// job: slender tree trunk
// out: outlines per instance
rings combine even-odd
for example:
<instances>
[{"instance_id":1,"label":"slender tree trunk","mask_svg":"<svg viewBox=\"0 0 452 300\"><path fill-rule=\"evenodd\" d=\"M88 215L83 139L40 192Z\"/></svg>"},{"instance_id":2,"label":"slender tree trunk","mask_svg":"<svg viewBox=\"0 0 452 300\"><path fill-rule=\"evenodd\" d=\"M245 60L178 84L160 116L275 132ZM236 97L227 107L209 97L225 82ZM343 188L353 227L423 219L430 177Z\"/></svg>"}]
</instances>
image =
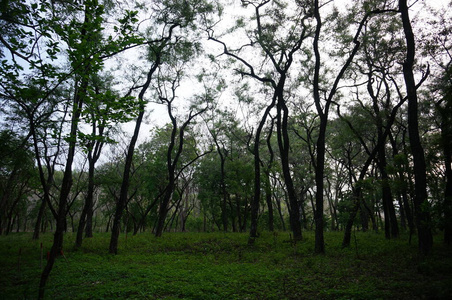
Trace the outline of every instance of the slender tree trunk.
<instances>
[{"instance_id":1,"label":"slender tree trunk","mask_svg":"<svg viewBox=\"0 0 452 300\"><path fill-rule=\"evenodd\" d=\"M323 199L324 183L323 178L324 174L325 152L325 138L328 116L328 111L325 106L325 112L320 102L321 101L320 94L320 70L321 60L318 45L322 23L319 8L319 0L314 0L314 16L316 20L316 28L314 38L313 46L315 57L313 88L315 105L320 118L320 126L316 146L315 179L316 189L314 218L315 226L315 253L323 254L325 251L323 231L324 231L323 224Z\"/></svg>"},{"instance_id":2,"label":"slender tree trunk","mask_svg":"<svg viewBox=\"0 0 452 300\"><path fill-rule=\"evenodd\" d=\"M134 132L129 145L125 161L123 176L119 198L117 202L111 232L111 237L109 247L109 253L113 254L117 254L118 243L119 241L120 226L121 218L126 207L128 199L128 193L130 181L130 175L135 147L137 141L145 111L144 95L150 85L154 73L157 69L160 63L160 51L156 53L156 59L147 75L147 79L141 90L139 95L140 103L140 111L137 117Z\"/></svg>"},{"instance_id":3,"label":"slender tree trunk","mask_svg":"<svg viewBox=\"0 0 452 300\"><path fill-rule=\"evenodd\" d=\"M268 213L268 230L272 232L273 230L274 232L274 212L272 200L272 196L271 185L269 177L269 175L266 171L265 176L266 176L265 183L265 194L267 207Z\"/></svg>"},{"instance_id":4,"label":"slender tree trunk","mask_svg":"<svg viewBox=\"0 0 452 300\"><path fill-rule=\"evenodd\" d=\"M91 209L92 210L93 203L94 185L94 165L92 159L89 159L88 182L88 188L84 206L80 217L79 225L78 225L76 238L75 247L81 247L83 239L83 234L85 227L89 210Z\"/></svg>"},{"instance_id":5,"label":"slender tree trunk","mask_svg":"<svg viewBox=\"0 0 452 300\"><path fill-rule=\"evenodd\" d=\"M161 237L164 229L165 221L168 211L168 205L172 197L175 185L174 177L174 173L171 178L170 176L170 181L168 184L166 192L160 204L158 216L157 227L156 225L155 236L157 237Z\"/></svg>"},{"instance_id":6,"label":"slender tree trunk","mask_svg":"<svg viewBox=\"0 0 452 300\"><path fill-rule=\"evenodd\" d=\"M300 216L300 211L297 197L294 186L290 168L289 157L289 145L290 147L288 131L288 116L289 112L283 97L283 90L285 82L285 74L281 74L281 77L275 90L275 97L277 100L277 117L276 121L278 146L279 146L281 163L285 185L287 190L288 197L290 208L290 223L294 241L298 241L302 240L302 236Z\"/></svg>"},{"instance_id":7,"label":"slender tree trunk","mask_svg":"<svg viewBox=\"0 0 452 300\"><path fill-rule=\"evenodd\" d=\"M120 225L122 216L127 204L128 200L128 194L130 179L130 172L132 165L133 156L141 125L144 114L145 105L142 102L140 112L136 121L134 133L131 139L126 156L124 169L121 187L120 194L119 198L116 204L116 208L111 229L111 237L109 247L109 253L113 254L117 254L120 230ZM151 75L151 71L148 75L148 81L150 84Z\"/></svg>"},{"instance_id":8,"label":"slender tree trunk","mask_svg":"<svg viewBox=\"0 0 452 300\"><path fill-rule=\"evenodd\" d=\"M267 107L261 119L255 135L253 150L254 160L254 193L253 198L251 204L251 218L250 233L248 241L250 245L254 244L255 239L257 236L258 216L259 204L261 196L261 171L260 150L259 148L260 144L260 140L262 131L265 124L268 116L271 110L274 106L276 101L276 97L273 97L271 104Z\"/></svg>"},{"instance_id":9,"label":"slender tree trunk","mask_svg":"<svg viewBox=\"0 0 452 300\"><path fill-rule=\"evenodd\" d=\"M365 232L367 232L369 227L368 228L369 216L368 211L365 209L364 204L364 198L362 202L361 200L360 209L360 214L362 231Z\"/></svg>"},{"instance_id":10,"label":"slender tree trunk","mask_svg":"<svg viewBox=\"0 0 452 300\"><path fill-rule=\"evenodd\" d=\"M401 15L406 41L407 53L406 59L403 64L403 72L406 86L408 101L408 122L409 138L413 156L415 179L415 190L414 205L416 217L416 221L418 230L419 252L425 255L429 253L433 244L433 238L431 229L430 212L430 205L427 198L426 161L425 160L424 151L421 143L418 125L418 100L415 81L413 73L413 68L415 56L415 42L410 19L406 0L399 0L399 8Z\"/></svg>"},{"instance_id":11,"label":"slender tree trunk","mask_svg":"<svg viewBox=\"0 0 452 300\"><path fill-rule=\"evenodd\" d=\"M444 242L448 245L452 245L452 151L451 147L452 135L452 131L450 121L451 115L443 115L442 135L443 137L443 149L445 166L446 182L444 197L444 218L445 222L444 237ZM448 111L451 112L450 108Z\"/></svg>"},{"instance_id":12,"label":"slender tree trunk","mask_svg":"<svg viewBox=\"0 0 452 300\"><path fill-rule=\"evenodd\" d=\"M83 102L88 84L86 78L85 78L81 85L80 89L74 99L73 112L71 123L70 137L68 153L59 199L58 214L57 212L56 226L53 243L47 263L41 275L39 287L38 299L43 299L45 286L48 278L55 262L56 257L62 253L63 245L63 236L66 226L67 200L69 196L73 181L72 174L72 164L74 159L78 126Z\"/></svg>"},{"instance_id":13,"label":"slender tree trunk","mask_svg":"<svg viewBox=\"0 0 452 300\"><path fill-rule=\"evenodd\" d=\"M284 231L286 231L286 227L284 217L282 212L281 203L280 199L275 195L277 209L281 224L283 232Z\"/></svg>"},{"instance_id":14,"label":"slender tree trunk","mask_svg":"<svg viewBox=\"0 0 452 300\"><path fill-rule=\"evenodd\" d=\"M399 193L397 196L399 206L400 220L400 226L402 230L406 232L407 228L407 222L406 217L405 210L403 202L402 195Z\"/></svg>"},{"instance_id":15,"label":"slender tree trunk","mask_svg":"<svg viewBox=\"0 0 452 300\"><path fill-rule=\"evenodd\" d=\"M89 238L93 237L93 225L94 205L94 195L92 195L90 200L89 205L87 209L86 217L85 232L85 237ZM94 187L93 189L93 194L94 192Z\"/></svg>"},{"instance_id":16,"label":"slender tree trunk","mask_svg":"<svg viewBox=\"0 0 452 300\"><path fill-rule=\"evenodd\" d=\"M148 205L142 216L138 222L138 228L136 232L134 232L134 234L135 236L138 231L140 229L144 231L146 223L146 218L149 213L152 209L158 202L161 197L166 193L166 190L163 190L153 201L152 203Z\"/></svg>"},{"instance_id":17,"label":"slender tree trunk","mask_svg":"<svg viewBox=\"0 0 452 300\"><path fill-rule=\"evenodd\" d=\"M45 211L46 203L47 203L44 197L41 200L40 206L37 217L36 222L34 227L33 236L33 240L38 240L42 222L43 216Z\"/></svg>"},{"instance_id":18,"label":"slender tree trunk","mask_svg":"<svg viewBox=\"0 0 452 300\"><path fill-rule=\"evenodd\" d=\"M85 237L89 238L93 237L93 224L94 202L95 186L94 177L95 169L95 165L100 155L102 144L98 144L102 142L96 142L95 150L92 156L89 160L89 172L87 196L85 201L86 210Z\"/></svg>"},{"instance_id":19,"label":"slender tree trunk","mask_svg":"<svg viewBox=\"0 0 452 300\"><path fill-rule=\"evenodd\" d=\"M414 233L415 229L415 224L413 215L412 210L412 205L410 205L409 196L409 187L411 183L409 168L407 169L408 176L405 176L403 170L398 170L398 176L402 186L401 192L401 198L403 205L403 210L406 217L410 234ZM392 143L394 151L394 157L398 152L398 151L394 141ZM405 144L406 132L407 131L403 131L402 138L403 144ZM406 148L404 145L404 155L408 158L408 153Z\"/></svg>"},{"instance_id":20,"label":"slender tree trunk","mask_svg":"<svg viewBox=\"0 0 452 300\"><path fill-rule=\"evenodd\" d=\"M390 179L386 171L387 165L386 152L385 147L386 141L386 137L383 131L383 123L378 106L377 99L373 94L373 91L371 91L371 87L368 87L374 103L374 111L377 125L378 137L378 156L377 163L381 179L382 201L384 213L385 232L385 236L388 240L392 237L398 237L399 233L399 229L394 207L393 200L392 192L389 183ZM369 77L368 86L371 86L371 80Z\"/></svg>"},{"instance_id":21,"label":"slender tree trunk","mask_svg":"<svg viewBox=\"0 0 452 300\"><path fill-rule=\"evenodd\" d=\"M364 179L368 169L377 154L378 144L370 154L360 171L360 176L359 174L358 181L352 174L352 169L353 168L349 167L349 173L350 178L355 178L355 186L353 189L353 198L354 204L348 220L345 227L343 240L342 245L343 248L350 246L351 234L354 220L359 209L362 201L362 190L359 184Z\"/></svg>"},{"instance_id":22,"label":"slender tree trunk","mask_svg":"<svg viewBox=\"0 0 452 300\"><path fill-rule=\"evenodd\" d=\"M362 195L361 192L361 187L359 186L353 190L353 198L354 204L351 211L345 227L343 240L342 245L343 249L350 246L352 227L353 229L353 224L356 216L359 209Z\"/></svg>"},{"instance_id":23,"label":"slender tree trunk","mask_svg":"<svg viewBox=\"0 0 452 300\"><path fill-rule=\"evenodd\" d=\"M223 231L227 233L228 227L227 205L227 193L225 181L225 158L222 152L218 143L217 144L217 152L219 153L220 157L220 182L222 194L221 212L221 216L223 227Z\"/></svg>"},{"instance_id":24,"label":"slender tree trunk","mask_svg":"<svg viewBox=\"0 0 452 300\"><path fill-rule=\"evenodd\" d=\"M325 155L325 138L327 122L327 116L323 115L320 119L321 119L320 124L319 134L317 142L317 153L315 171L315 181L316 185L315 204L316 209L314 214L315 230L315 253L323 254L325 252L324 239L324 223L323 225L324 207L323 195L324 187L324 177Z\"/></svg>"},{"instance_id":25,"label":"slender tree trunk","mask_svg":"<svg viewBox=\"0 0 452 300\"><path fill-rule=\"evenodd\" d=\"M41 160L41 158L38 144L38 140L35 125L33 121L30 121L30 130L32 134L33 140L33 145L37 163L38 167L40 182L42 187L43 193L42 203L40 209L38 213L38 217L36 222L33 235L33 239L35 240L39 239L40 232L39 227L47 204L50 208L54 217L57 218L56 212L54 210L50 205L50 187L53 181L53 175L54 169L49 165L47 165L47 177L46 179Z\"/></svg>"},{"instance_id":26,"label":"slender tree trunk","mask_svg":"<svg viewBox=\"0 0 452 300\"><path fill-rule=\"evenodd\" d=\"M446 245L452 245L452 86L450 80L452 73L452 69L450 66L445 73L446 82L444 87L445 93L444 97L440 102L445 102L443 108L439 102L437 105L437 109L440 113L441 117L441 125L440 123L442 142L442 146L445 168L445 178L446 182L445 186L443 207L445 224L444 229L444 241Z\"/></svg>"},{"instance_id":27,"label":"slender tree trunk","mask_svg":"<svg viewBox=\"0 0 452 300\"><path fill-rule=\"evenodd\" d=\"M176 119L173 115L172 110L172 101L176 98L173 93L173 99L161 99L167 102L167 111L172 123L172 128L170 144L169 144L167 152L168 183L164 196L160 205L157 224L155 232L155 237L161 237L164 229L165 221L168 211L168 206L174 192L176 184L176 166L177 166L184 147L184 135L187 127L195 116L203 113L207 108L202 109L194 113L190 112L186 121L179 128ZM176 146L176 139L178 130L179 132L177 149L173 158L173 151ZM199 158L202 156L197 156L195 160Z\"/></svg>"},{"instance_id":28,"label":"slender tree trunk","mask_svg":"<svg viewBox=\"0 0 452 300\"><path fill-rule=\"evenodd\" d=\"M444 242L448 245L452 245L452 166L452 151L449 146L445 145L443 150L445 158L446 174L446 182L444 198L444 218L445 222L444 237ZM444 140L443 142L446 144L450 143L450 140Z\"/></svg>"}]
</instances>

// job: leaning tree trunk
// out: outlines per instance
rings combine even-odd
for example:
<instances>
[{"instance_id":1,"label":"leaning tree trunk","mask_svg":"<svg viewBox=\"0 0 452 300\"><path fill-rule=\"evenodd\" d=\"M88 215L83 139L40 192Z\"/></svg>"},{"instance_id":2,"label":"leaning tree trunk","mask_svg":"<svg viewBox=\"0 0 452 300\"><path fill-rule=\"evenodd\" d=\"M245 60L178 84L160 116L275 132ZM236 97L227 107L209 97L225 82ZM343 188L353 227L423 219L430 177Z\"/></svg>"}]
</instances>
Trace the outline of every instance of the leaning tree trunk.
<instances>
[{"instance_id":1,"label":"leaning tree trunk","mask_svg":"<svg viewBox=\"0 0 452 300\"><path fill-rule=\"evenodd\" d=\"M109 253L113 254L117 254L118 248L120 229L120 225L122 216L127 204L128 198L128 194L130 179L130 172L132 165L133 156L141 125L144 114L144 103L142 103L142 108L137 118L134 133L130 142L127 153L125 163L121 187L120 194L119 198L116 204L116 208L113 221L113 224L111 228L111 237L109 247ZM149 87L151 76L151 74L149 73L147 82Z\"/></svg>"},{"instance_id":2,"label":"leaning tree trunk","mask_svg":"<svg viewBox=\"0 0 452 300\"><path fill-rule=\"evenodd\" d=\"M207 110L207 107L194 113L191 110L187 119L180 127L178 127L176 118L174 116L172 110L172 102L175 98L174 89L173 92L173 99L168 99L161 97L161 100L167 102L167 111L171 120L172 128L170 143L168 146L167 153L168 184L164 196L160 205L159 212L155 234L156 237L161 237L165 226L165 221L168 211L168 206L173 194L176 184L177 175L176 173L176 169L184 147L184 135L188 126L193 119ZM197 155L189 164L195 161L203 155ZM178 143L176 151L173 158L173 151L176 146L176 142L178 139ZM179 130L179 135L177 139L177 133Z\"/></svg>"},{"instance_id":3,"label":"leaning tree trunk","mask_svg":"<svg viewBox=\"0 0 452 300\"><path fill-rule=\"evenodd\" d=\"M140 104L140 111L137 117L134 132L129 145L126 157L119 199L116 204L116 208L113 221L113 224L111 228L111 237L109 247L109 253L117 254L118 242L119 242L120 224L122 215L126 207L128 199L128 193L130 181L130 173L135 147L137 141L145 111L144 95L150 85L154 73L157 69L160 63L160 52L157 52L155 61L147 75L147 79L139 94Z\"/></svg>"}]
</instances>

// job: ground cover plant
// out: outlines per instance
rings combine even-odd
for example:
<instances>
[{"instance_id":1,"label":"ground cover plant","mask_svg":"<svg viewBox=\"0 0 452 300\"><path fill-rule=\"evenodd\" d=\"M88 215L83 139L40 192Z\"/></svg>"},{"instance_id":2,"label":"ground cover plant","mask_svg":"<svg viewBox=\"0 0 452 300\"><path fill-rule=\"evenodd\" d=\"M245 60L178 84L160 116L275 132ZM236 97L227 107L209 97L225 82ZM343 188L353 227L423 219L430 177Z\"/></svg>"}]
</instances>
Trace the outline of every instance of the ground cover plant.
<instances>
[{"instance_id":1,"label":"ground cover plant","mask_svg":"<svg viewBox=\"0 0 452 300\"><path fill-rule=\"evenodd\" d=\"M234 0L86 0L81 1L4 0L0 5L0 234L2 243L1 298L34 298L39 280L39 299L94 298L404 298L449 296L447 245L452 243L452 1L384 0ZM357 233L355 241L354 230L381 232L385 236ZM262 230L290 232L257 234ZM225 232L199 235L193 232Z\"/></svg>"},{"instance_id":2,"label":"ground cover plant","mask_svg":"<svg viewBox=\"0 0 452 300\"><path fill-rule=\"evenodd\" d=\"M63 256L58 258L46 288L45 299L445 299L452 294L452 258L449 248L440 242L436 242L431 255L425 258L420 257L416 248L409 244L407 236L392 240L386 240L383 234L355 232L352 248L341 249L342 232L328 232L325 236L329 251L324 255L314 255L314 232L306 232L304 240L295 244L290 242L289 233L281 232L276 233L264 232L252 246L247 245L248 233L168 233L159 239L148 233L131 236L122 235L118 255L107 254L109 235L100 233L89 239L77 250L72 249L76 234L66 234ZM43 244L44 264L45 255L51 244L52 234L46 234L38 241L33 241L30 234L13 234L0 237L0 299L35 299L38 294L38 288L41 271L41 243Z\"/></svg>"}]
</instances>

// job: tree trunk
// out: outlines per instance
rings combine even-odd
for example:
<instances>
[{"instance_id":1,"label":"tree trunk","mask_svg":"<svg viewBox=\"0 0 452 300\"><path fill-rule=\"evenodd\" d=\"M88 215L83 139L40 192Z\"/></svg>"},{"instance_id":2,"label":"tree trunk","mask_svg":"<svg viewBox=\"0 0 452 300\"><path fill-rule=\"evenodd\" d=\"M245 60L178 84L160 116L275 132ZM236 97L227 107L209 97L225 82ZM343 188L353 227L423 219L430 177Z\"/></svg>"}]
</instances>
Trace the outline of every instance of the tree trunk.
<instances>
[{"instance_id":1,"label":"tree trunk","mask_svg":"<svg viewBox=\"0 0 452 300\"><path fill-rule=\"evenodd\" d=\"M111 230L111 237L109 247L109 253L113 254L117 254L117 250L120 230L120 223L123 212L127 204L130 179L130 173L134 152L145 110L144 95L150 85L154 73L157 69L160 62L160 51L156 53L156 59L147 75L147 79L140 92L138 97L140 100L140 111L137 117L134 132L129 145L126 157L119 199L116 204L116 208L114 216L113 223Z\"/></svg>"},{"instance_id":2,"label":"tree trunk","mask_svg":"<svg viewBox=\"0 0 452 300\"><path fill-rule=\"evenodd\" d=\"M109 247L109 253L113 254L117 254L117 249L119 240L120 228L120 224L122 216L127 204L128 200L128 194L130 179L130 172L132 165L133 156L137 139L144 114L144 109L145 105L142 102L140 112L136 121L134 133L131 139L126 156L124 169L123 176L119 198L116 204L116 208L111 229L111 237ZM150 84L151 73L150 71L148 74L148 81Z\"/></svg>"},{"instance_id":3,"label":"tree trunk","mask_svg":"<svg viewBox=\"0 0 452 300\"><path fill-rule=\"evenodd\" d=\"M289 149L288 120L288 114L289 114L287 106L283 97L283 90L285 82L285 74L281 74L281 77L275 90L275 97L277 100L277 117L276 121L277 129L277 137L284 180L287 191L290 208L290 223L294 241L298 241L302 240L302 236L300 216L300 211L297 197L294 186L290 168L289 157Z\"/></svg>"},{"instance_id":4,"label":"tree trunk","mask_svg":"<svg viewBox=\"0 0 452 300\"><path fill-rule=\"evenodd\" d=\"M161 237L164 229L165 221L168 211L168 206L173 194L176 184L176 166L177 166L184 147L184 135L187 127L195 116L203 113L207 108L202 109L194 113L190 112L186 121L178 128L177 121L172 112L172 102L175 98L174 91L173 89L173 99L165 99L161 98L161 100L167 102L167 111L171 120L172 128L171 137L166 156L168 172L168 184L164 196L160 205L157 224L155 232L155 237ZM176 151L173 158L173 151L176 145L177 134L179 130L178 143ZM202 156L199 154L193 161Z\"/></svg>"},{"instance_id":5,"label":"tree trunk","mask_svg":"<svg viewBox=\"0 0 452 300\"><path fill-rule=\"evenodd\" d=\"M444 145L443 151L445 156L446 182L444 198L444 218L445 222L444 237L444 242L448 245L452 245L452 166L452 151L450 145ZM444 144L449 144L451 140L449 139L443 139Z\"/></svg>"},{"instance_id":6,"label":"tree trunk","mask_svg":"<svg viewBox=\"0 0 452 300\"><path fill-rule=\"evenodd\" d=\"M91 168L91 162L90 164L88 173L88 185L87 198L86 196L84 207L81 214L77 231L75 246L76 248L81 247L83 239L83 234L85 227L88 210L91 205L92 208L92 200L94 184L93 179L94 172L94 168Z\"/></svg>"},{"instance_id":7,"label":"tree trunk","mask_svg":"<svg viewBox=\"0 0 452 300\"><path fill-rule=\"evenodd\" d=\"M282 212L281 203L280 199L275 195L277 209L281 224L283 232L284 231L286 231L286 227L283 214Z\"/></svg>"},{"instance_id":8,"label":"tree trunk","mask_svg":"<svg viewBox=\"0 0 452 300\"><path fill-rule=\"evenodd\" d=\"M320 72L321 60L318 45L322 23L319 9L319 0L314 0L314 16L316 20L316 26L313 44L315 59L314 74L313 87L314 99L317 111L320 118L320 125L316 146L316 161L314 165L315 167L315 179L316 189L314 218L315 226L315 253L323 254L325 251L323 232L323 196L324 184L323 179L324 173L325 151L325 135L328 117L328 109L329 103L326 104L325 108L322 108L320 94Z\"/></svg>"},{"instance_id":9,"label":"tree trunk","mask_svg":"<svg viewBox=\"0 0 452 300\"><path fill-rule=\"evenodd\" d=\"M227 233L228 227L227 205L227 194L225 182L225 158L217 141L215 139L215 141L217 145L217 152L219 153L220 157L220 182L222 195L221 210L221 216L223 227L223 231Z\"/></svg>"},{"instance_id":10,"label":"tree trunk","mask_svg":"<svg viewBox=\"0 0 452 300\"><path fill-rule=\"evenodd\" d=\"M353 190L353 198L354 204L351 211L345 227L343 240L342 245L343 249L350 246L352 227L353 229L353 224L356 216L359 209L362 195L361 192L361 188L362 187L358 186Z\"/></svg>"},{"instance_id":11,"label":"tree trunk","mask_svg":"<svg viewBox=\"0 0 452 300\"><path fill-rule=\"evenodd\" d=\"M36 222L34 227L33 236L32 240L37 240L39 239L39 235L41 228L42 221L45 210L46 203L47 203L44 197L41 200L40 206L37 217Z\"/></svg>"},{"instance_id":12,"label":"tree trunk","mask_svg":"<svg viewBox=\"0 0 452 300\"><path fill-rule=\"evenodd\" d=\"M415 56L415 41L410 19L406 0L399 0L399 8L401 15L406 41L407 53L406 59L403 64L403 72L406 86L408 101L408 125L410 145L412 150L415 178L415 187L414 206L415 210L417 227L418 231L419 251L424 255L429 253L433 244L433 238L431 229L430 210L430 205L427 198L427 190L426 167L424 152L420 139L418 124L418 100L415 81L413 73L413 68Z\"/></svg>"},{"instance_id":13,"label":"tree trunk","mask_svg":"<svg viewBox=\"0 0 452 300\"><path fill-rule=\"evenodd\" d=\"M323 114L320 118L320 122L319 135L317 141L317 153L315 169L315 181L316 185L315 204L314 220L315 224L315 253L321 254L325 253L324 236L324 226L323 222L324 208L323 196L324 186L324 177L325 155L325 138L327 123L327 115Z\"/></svg>"},{"instance_id":14,"label":"tree trunk","mask_svg":"<svg viewBox=\"0 0 452 300\"><path fill-rule=\"evenodd\" d=\"M442 129L443 143L443 149L445 166L446 182L444 197L444 218L445 222L444 237L444 242L448 245L452 245L452 149L451 145L452 137L452 132L450 121L451 115L443 115ZM450 109L447 111L451 111Z\"/></svg>"},{"instance_id":15,"label":"tree trunk","mask_svg":"<svg viewBox=\"0 0 452 300\"><path fill-rule=\"evenodd\" d=\"M255 135L253 150L254 160L254 193L253 198L251 204L251 218L250 233L248 241L248 244L252 245L257 237L258 216L259 204L261 196L261 165L259 147L261 134L267 118L271 110L275 106L276 99L274 96L270 105L266 109L261 119Z\"/></svg>"},{"instance_id":16,"label":"tree trunk","mask_svg":"<svg viewBox=\"0 0 452 300\"><path fill-rule=\"evenodd\" d=\"M369 220L369 215L367 210L365 209L364 204L364 198L360 206L360 215L362 231L365 232L367 232L369 228L368 224Z\"/></svg>"},{"instance_id":17,"label":"tree trunk","mask_svg":"<svg viewBox=\"0 0 452 300\"><path fill-rule=\"evenodd\" d=\"M85 77L75 97L73 107L73 113L71 123L69 146L65 170L64 172L58 204L59 204L56 222L56 226L53 243L47 263L41 275L39 290L38 299L43 299L45 286L48 278L55 262L56 257L62 253L63 245L63 236L66 226L67 200L69 196L73 181L72 174L72 164L75 156L77 132L83 103L88 84L86 77ZM87 22L87 17L85 17L85 22Z\"/></svg>"},{"instance_id":18,"label":"tree trunk","mask_svg":"<svg viewBox=\"0 0 452 300\"><path fill-rule=\"evenodd\" d=\"M442 146L445 168L445 178L446 182L445 186L443 207L444 215L444 241L446 245L452 245L452 115L452 87L450 82L450 78L452 74L452 68L449 66L445 73L446 82L444 87L445 93L444 98L440 101L445 101L443 108L439 102L437 105L437 109L440 113L441 117L441 125L440 123L442 142Z\"/></svg>"},{"instance_id":19,"label":"tree trunk","mask_svg":"<svg viewBox=\"0 0 452 300\"><path fill-rule=\"evenodd\" d=\"M269 173L268 175L266 171L265 174L266 177L265 182L265 195L268 213L268 230L272 232L274 231L274 213L272 199L271 182L270 184Z\"/></svg>"},{"instance_id":20,"label":"tree trunk","mask_svg":"<svg viewBox=\"0 0 452 300\"><path fill-rule=\"evenodd\" d=\"M174 189L175 184L174 179L174 174L171 176L173 177L168 184L166 192L160 204L158 216L157 227L156 225L155 236L157 237L161 237L165 226L165 221L168 211L168 205L172 197Z\"/></svg>"},{"instance_id":21,"label":"tree trunk","mask_svg":"<svg viewBox=\"0 0 452 300\"><path fill-rule=\"evenodd\" d=\"M385 142L386 138L383 137L383 127L382 123L381 118L377 116L378 136L379 143L378 152L378 158L377 163L381 177L382 201L384 213L385 231L385 236L387 239L394 238L398 237L399 233L398 222L397 222L391 189L389 183L390 179L386 171L387 165L386 155L385 150ZM379 110L376 110L376 114L379 115Z\"/></svg>"}]
</instances>

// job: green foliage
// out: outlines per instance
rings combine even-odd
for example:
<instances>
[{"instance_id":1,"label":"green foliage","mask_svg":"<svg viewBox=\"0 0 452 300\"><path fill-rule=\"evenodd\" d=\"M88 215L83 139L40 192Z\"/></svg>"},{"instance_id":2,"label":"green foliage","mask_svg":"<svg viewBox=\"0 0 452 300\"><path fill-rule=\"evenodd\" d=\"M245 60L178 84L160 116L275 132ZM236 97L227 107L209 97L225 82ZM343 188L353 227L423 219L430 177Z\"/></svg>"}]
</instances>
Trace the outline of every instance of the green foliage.
<instances>
[{"instance_id":1,"label":"green foliage","mask_svg":"<svg viewBox=\"0 0 452 300\"><path fill-rule=\"evenodd\" d=\"M18 215L26 217L28 214L27 210L30 203L28 195L37 188L37 178L36 169L34 163L34 154L29 148L30 145L25 141L24 137L17 136L14 132L7 130L2 130L0 133L0 222L0 228L8 233L11 229L12 223L12 218Z\"/></svg>"},{"instance_id":2,"label":"green foliage","mask_svg":"<svg viewBox=\"0 0 452 300\"><path fill-rule=\"evenodd\" d=\"M264 232L252 247L247 246L247 234L199 233L172 233L158 239L148 233L135 236L121 236L119 255L113 256L106 254L108 235L100 233L91 239L87 239L79 250L64 249L65 257L58 258L47 288L46 295L49 299L159 299L163 298L174 299L305 299L369 299L382 298L415 299L425 297L445 298L452 291L450 286L452 261L445 246L436 244L430 257L424 260L416 256L416 249L407 244L405 239L386 241L384 235L357 232L355 248L340 249L342 233L326 233L325 238L330 250L322 256L312 254L313 232L305 232L305 240L295 246L288 242L289 234L284 232L274 233ZM40 242L44 244L44 255L51 243L51 234L44 235L40 241L31 242L28 234L16 234L6 237L0 237L0 283L2 287L0 297L6 299L35 298L40 269ZM66 237L67 245L71 244L75 236L70 234ZM20 272L18 269L20 251Z\"/></svg>"}]
</instances>

